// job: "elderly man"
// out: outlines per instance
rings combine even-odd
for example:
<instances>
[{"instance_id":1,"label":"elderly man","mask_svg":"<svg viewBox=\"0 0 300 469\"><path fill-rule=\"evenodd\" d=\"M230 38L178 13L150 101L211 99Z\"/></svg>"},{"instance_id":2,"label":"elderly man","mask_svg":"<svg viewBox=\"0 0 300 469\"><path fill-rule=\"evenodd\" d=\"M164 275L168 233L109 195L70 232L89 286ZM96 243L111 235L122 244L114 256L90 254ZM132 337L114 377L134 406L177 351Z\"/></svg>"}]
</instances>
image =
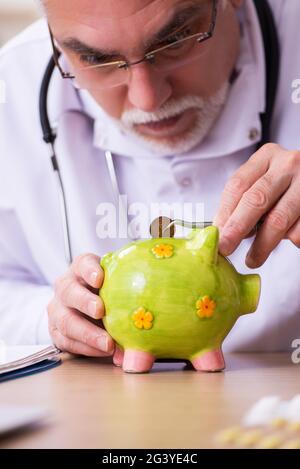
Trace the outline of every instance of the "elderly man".
<instances>
[{"instance_id":1,"label":"elderly man","mask_svg":"<svg viewBox=\"0 0 300 469\"><path fill-rule=\"evenodd\" d=\"M255 315L241 318L225 343L227 350L288 350L300 333L300 198L300 165L299 100L300 56L296 48L300 38L297 21L300 11L299 0L218 0L50 0L42 2L46 18L36 23L2 49L0 57L0 77L6 84L6 103L1 105L0 266L0 336L9 343L40 343L52 340L60 349L89 356L113 356L116 364L122 363L122 353L101 325L105 307L96 293L104 280L98 256L125 244L128 235L114 229L116 221L111 215L103 222L104 207L113 205L117 221L135 215L141 206L183 204L203 204L205 219L213 221L221 229L220 252L231 257L239 271L259 270L263 285L259 310ZM40 86L52 54L55 66L45 101L51 126L56 128L56 135L46 136L56 152L52 160L55 172L51 172L47 146L42 140L38 111ZM65 262L63 236L55 177L60 167L60 195L64 197L67 220L63 222L69 257L75 256L69 267ZM138 224L131 220L135 238L139 238ZM116 193L124 203L118 207Z\"/></svg>"}]
</instances>

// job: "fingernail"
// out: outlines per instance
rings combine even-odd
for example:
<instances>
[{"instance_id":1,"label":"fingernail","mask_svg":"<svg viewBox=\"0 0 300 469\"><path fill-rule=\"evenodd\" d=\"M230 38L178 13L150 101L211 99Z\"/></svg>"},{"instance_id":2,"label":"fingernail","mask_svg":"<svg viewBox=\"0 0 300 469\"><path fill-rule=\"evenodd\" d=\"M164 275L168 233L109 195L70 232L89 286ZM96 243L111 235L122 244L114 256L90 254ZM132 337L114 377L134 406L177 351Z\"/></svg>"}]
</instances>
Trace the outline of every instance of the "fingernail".
<instances>
[{"instance_id":1,"label":"fingernail","mask_svg":"<svg viewBox=\"0 0 300 469\"><path fill-rule=\"evenodd\" d=\"M246 264L249 268L253 268L257 267L257 264L254 258L253 257L252 253L246 256Z\"/></svg>"},{"instance_id":2,"label":"fingernail","mask_svg":"<svg viewBox=\"0 0 300 469\"><path fill-rule=\"evenodd\" d=\"M96 318L97 318L98 314L97 315L98 309L98 305L97 301L90 301L88 304L88 312L91 317Z\"/></svg>"},{"instance_id":3,"label":"fingernail","mask_svg":"<svg viewBox=\"0 0 300 469\"><path fill-rule=\"evenodd\" d=\"M109 345L108 338L106 336L102 335L97 338L97 344L100 350L107 352L109 347Z\"/></svg>"},{"instance_id":4,"label":"fingernail","mask_svg":"<svg viewBox=\"0 0 300 469\"><path fill-rule=\"evenodd\" d=\"M225 256L230 254L231 252L231 241L227 238L225 236L221 236L221 238L219 244L219 251Z\"/></svg>"},{"instance_id":5,"label":"fingernail","mask_svg":"<svg viewBox=\"0 0 300 469\"><path fill-rule=\"evenodd\" d=\"M93 285L97 285L98 283L99 276L99 272L93 272L91 275L91 282Z\"/></svg>"}]
</instances>

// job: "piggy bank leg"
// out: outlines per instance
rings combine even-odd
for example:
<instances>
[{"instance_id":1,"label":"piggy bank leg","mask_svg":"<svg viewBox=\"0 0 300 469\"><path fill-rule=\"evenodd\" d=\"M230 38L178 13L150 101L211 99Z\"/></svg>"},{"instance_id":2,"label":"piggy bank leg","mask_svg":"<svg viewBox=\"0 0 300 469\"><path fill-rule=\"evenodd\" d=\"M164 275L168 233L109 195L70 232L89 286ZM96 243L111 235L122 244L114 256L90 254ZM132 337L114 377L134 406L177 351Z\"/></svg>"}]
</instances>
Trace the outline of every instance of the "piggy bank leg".
<instances>
[{"instance_id":1,"label":"piggy bank leg","mask_svg":"<svg viewBox=\"0 0 300 469\"><path fill-rule=\"evenodd\" d=\"M151 369L155 359L153 355L147 352L128 349L124 351L123 368L124 371L130 373L142 373L147 372Z\"/></svg>"},{"instance_id":2,"label":"piggy bank leg","mask_svg":"<svg viewBox=\"0 0 300 469\"><path fill-rule=\"evenodd\" d=\"M205 371L209 372L220 371L224 369L225 368L225 364L223 356L221 349L215 349L217 350L212 350L207 352L203 354L191 361L194 368L198 371Z\"/></svg>"},{"instance_id":3,"label":"piggy bank leg","mask_svg":"<svg viewBox=\"0 0 300 469\"><path fill-rule=\"evenodd\" d=\"M113 356L113 364L118 367L122 367L124 357L124 353L117 345Z\"/></svg>"}]
</instances>

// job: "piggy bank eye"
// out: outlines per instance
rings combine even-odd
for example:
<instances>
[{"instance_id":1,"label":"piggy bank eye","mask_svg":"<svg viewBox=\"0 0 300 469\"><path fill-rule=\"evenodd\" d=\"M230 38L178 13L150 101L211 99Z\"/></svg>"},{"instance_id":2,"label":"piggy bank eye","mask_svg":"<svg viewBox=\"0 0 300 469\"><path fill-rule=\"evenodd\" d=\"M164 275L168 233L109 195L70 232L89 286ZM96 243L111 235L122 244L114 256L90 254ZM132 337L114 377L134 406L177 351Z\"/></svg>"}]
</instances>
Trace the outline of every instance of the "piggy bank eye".
<instances>
[{"instance_id":1,"label":"piggy bank eye","mask_svg":"<svg viewBox=\"0 0 300 469\"><path fill-rule=\"evenodd\" d=\"M196 304L197 314L201 319L211 318L213 316L216 305L215 301L214 301L208 296L206 295L197 300Z\"/></svg>"},{"instance_id":2,"label":"piggy bank eye","mask_svg":"<svg viewBox=\"0 0 300 469\"><path fill-rule=\"evenodd\" d=\"M173 253L173 249L174 249L172 245L164 244L157 244L152 248L152 252L156 258L161 259L168 258L172 257Z\"/></svg>"}]
</instances>

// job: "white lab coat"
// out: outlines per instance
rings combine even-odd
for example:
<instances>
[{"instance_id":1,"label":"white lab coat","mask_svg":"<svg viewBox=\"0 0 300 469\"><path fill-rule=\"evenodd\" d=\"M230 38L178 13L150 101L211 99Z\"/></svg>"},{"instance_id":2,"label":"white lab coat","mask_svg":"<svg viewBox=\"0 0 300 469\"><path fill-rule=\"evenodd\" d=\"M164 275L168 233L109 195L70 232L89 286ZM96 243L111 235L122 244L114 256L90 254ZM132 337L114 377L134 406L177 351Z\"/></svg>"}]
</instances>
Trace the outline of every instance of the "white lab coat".
<instances>
[{"instance_id":1,"label":"white lab coat","mask_svg":"<svg viewBox=\"0 0 300 469\"><path fill-rule=\"evenodd\" d=\"M246 0L243 44L238 64L240 74L233 86L222 114L204 142L187 154L158 156L141 147L133 138L120 132L111 119L100 109L86 92L77 93L70 81L62 81L57 71L52 80L49 96L49 112L52 123L58 123L57 153L65 188L70 218L71 241L74 255L91 252L101 255L122 245L126 240L99 239L96 229L99 218L99 202L115 202L114 195L104 156L104 149L110 149L113 153L121 193L127 195L128 203L175 202L204 202L205 218L212 219L216 211L225 183L237 168L249 158L260 137L253 138L253 130L261 131L259 115L265 106L263 46L257 19L250 0ZM38 109L38 95L42 77L50 56L50 44L46 26L43 19L32 26L4 47L0 54L0 79L6 82L6 104L0 104L0 333L0 337L9 343L45 343L51 340L48 332L46 307L53 294L53 283L66 269L60 211L55 177L50 165L49 150L42 140ZM262 278L262 292L257 313L240 318L224 344L225 350L290 350L292 340L300 337L300 251L288 241L283 241L274 251L264 266L258 270ZM300 106L292 103L292 81L300 77L299 31L297 19L300 15L300 0L271 0L281 42L282 57L280 81L272 131L272 140L289 149L300 148ZM245 240L231 258L238 271L245 273L249 272L244 262L251 241Z\"/></svg>"}]
</instances>

